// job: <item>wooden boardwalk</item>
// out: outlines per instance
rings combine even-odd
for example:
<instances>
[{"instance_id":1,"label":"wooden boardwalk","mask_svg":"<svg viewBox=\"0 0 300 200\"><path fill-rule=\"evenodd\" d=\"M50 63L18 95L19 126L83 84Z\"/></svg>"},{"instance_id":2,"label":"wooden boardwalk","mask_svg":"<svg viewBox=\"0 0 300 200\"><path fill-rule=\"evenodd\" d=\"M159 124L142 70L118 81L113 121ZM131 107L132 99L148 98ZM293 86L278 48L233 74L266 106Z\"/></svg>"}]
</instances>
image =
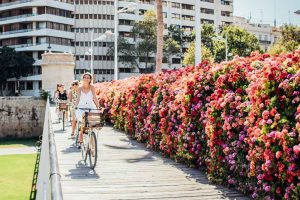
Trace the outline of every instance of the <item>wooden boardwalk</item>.
<instances>
[{"instance_id":1,"label":"wooden boardwalk","mask_svg":"<svg viewBox=\"0 0 300 200\"><path fill-rule=\"evenodd\" d=\"M108 126L104 127L99 134L98 141L98 160L95 172L91 171L81 160L81 151L73 146L74 141L70 137L70 126L66 126L66 131L62 132L62 124L58 124L53 107L51 112L56 142L63 195L65 200L87 200L126 199L130 200L139 199L201 199L205 200L214 199L249 199L238 192L234 190L229 189L209 183L204 173L198 170L192 169L166 158L162 158L158 153L146 149L143 144L131 140L123 133Z\"/></svg>"}]
</instances>

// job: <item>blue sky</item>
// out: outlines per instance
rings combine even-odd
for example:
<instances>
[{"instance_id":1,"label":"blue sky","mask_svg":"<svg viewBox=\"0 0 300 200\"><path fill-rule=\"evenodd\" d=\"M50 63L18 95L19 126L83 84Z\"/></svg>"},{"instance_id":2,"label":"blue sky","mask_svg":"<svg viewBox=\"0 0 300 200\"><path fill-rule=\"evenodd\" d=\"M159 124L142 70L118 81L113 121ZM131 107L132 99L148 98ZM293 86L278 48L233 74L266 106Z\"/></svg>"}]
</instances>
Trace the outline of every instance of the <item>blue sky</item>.
<instances>
[{"instance_id":1,"label":"blue sky","mask_svg":"<svg viewBox=\"0 0 300 200\"><path fill-rule=\"evenodd\" d=\"M252 22L259 22L262 20L263 23L267 23L273 25L274 25L275 7L275 1L276 3L276 9L277 27L285 23L289 23L291 20L291 24L300 26L300 15L293 14L296 10L300 10L300 0L234 0L234 16L241 16L245 17L249 19L251 11ZM290 10L290 15L289 13Z\"/></svg>"}]
</instances>

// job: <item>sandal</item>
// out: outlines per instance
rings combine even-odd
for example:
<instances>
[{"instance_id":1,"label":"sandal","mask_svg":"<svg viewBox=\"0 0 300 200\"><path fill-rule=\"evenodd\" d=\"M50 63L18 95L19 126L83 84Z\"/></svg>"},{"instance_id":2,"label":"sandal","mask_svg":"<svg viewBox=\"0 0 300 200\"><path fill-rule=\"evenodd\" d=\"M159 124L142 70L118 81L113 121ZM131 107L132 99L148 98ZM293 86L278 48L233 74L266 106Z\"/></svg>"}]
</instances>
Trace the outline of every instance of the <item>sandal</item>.
<instances>
[{"instance_id":1,"label":"sandal","mask_svg":"<svg viewBox=\"0 0 300 200\"><path fill-rule=\"evenodd\" d=\"M81 149L81 147L82 141L78 141L77 144L77 148L80 149Z\"/></svg>"}]
</instances>

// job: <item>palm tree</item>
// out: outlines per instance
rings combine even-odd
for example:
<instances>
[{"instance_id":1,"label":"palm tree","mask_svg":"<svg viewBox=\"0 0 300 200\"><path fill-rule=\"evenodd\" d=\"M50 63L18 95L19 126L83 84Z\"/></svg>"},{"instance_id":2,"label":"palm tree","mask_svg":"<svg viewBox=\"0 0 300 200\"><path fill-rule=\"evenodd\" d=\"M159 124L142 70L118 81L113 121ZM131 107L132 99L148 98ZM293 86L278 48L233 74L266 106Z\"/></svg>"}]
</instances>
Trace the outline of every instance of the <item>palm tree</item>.
<instances>
[{"instance_id":1,"label":"palm tree","mask_svg":"<svg viewBox=\"0 0 300 200\"><path fill-rule=\"evenodd\" d=\"M157 45L156 62L156 73L162 72L161 71L161 69L163 57L163 34L164 26L163 19L162 4L162 0L156 0L157 10Z\"/></svg>"}]
</instances>

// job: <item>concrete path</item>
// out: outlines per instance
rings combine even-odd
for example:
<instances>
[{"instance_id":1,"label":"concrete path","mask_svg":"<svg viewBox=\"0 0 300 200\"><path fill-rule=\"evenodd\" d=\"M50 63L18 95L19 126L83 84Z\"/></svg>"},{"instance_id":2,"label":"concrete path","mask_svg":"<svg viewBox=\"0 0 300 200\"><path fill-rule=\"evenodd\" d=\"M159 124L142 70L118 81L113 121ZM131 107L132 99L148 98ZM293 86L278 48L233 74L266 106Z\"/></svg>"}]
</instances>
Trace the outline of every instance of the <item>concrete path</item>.
<instances>
[{"instance_id":1,"label":"concrete path","mask_svg":"<svg viewBox=\"0 0 300 200\"><path fill-rule=\"evenodd\" d=\"M131 200L150 199L155 199L159 200L164 199L189 199L187 200L200 199L206 200L213 199L248 199L236 190L232 190L221 186L215 186L208 181L205 174L199 171L177 163L169 159L163 158L157 153L146 149L143 144L130 140L124 133L107 126L100 131L98 137L98 161L95 171L90 170L89 166L85 166L81 158L80 150L74 146L74 142L70 137L70 127L67 127L66 131L62 132L62 124L58 124L55 118L54 112L52 109L53 126L53 130L55 134L55 140L57 148L59 167L64 200L92 200L99 199L103 200L110 199L118 200L125 199Z\"/></svg>"}]
</instances>

